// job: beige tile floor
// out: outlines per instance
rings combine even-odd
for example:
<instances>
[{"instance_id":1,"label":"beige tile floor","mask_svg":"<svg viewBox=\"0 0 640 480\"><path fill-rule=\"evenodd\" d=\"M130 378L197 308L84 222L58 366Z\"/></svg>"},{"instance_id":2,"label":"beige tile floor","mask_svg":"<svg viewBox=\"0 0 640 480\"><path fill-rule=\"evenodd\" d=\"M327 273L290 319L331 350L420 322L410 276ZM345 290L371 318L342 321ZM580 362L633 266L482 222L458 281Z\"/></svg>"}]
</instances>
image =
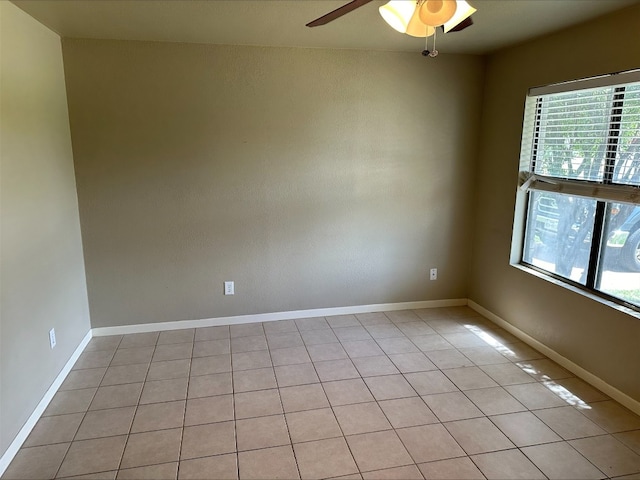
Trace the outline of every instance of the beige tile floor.
<instances>
[{"instance_id":1,"label":"beige tile floor","mask_svg":"<svg viewBox=\"0 0 640 480\"><path fill-rule=\"evenodd\" d=\"M465 306L296 320L93 338L2 478L184 479L331 478L395 479L640 478L640 418Z\"/></svg>"}]
</instances>

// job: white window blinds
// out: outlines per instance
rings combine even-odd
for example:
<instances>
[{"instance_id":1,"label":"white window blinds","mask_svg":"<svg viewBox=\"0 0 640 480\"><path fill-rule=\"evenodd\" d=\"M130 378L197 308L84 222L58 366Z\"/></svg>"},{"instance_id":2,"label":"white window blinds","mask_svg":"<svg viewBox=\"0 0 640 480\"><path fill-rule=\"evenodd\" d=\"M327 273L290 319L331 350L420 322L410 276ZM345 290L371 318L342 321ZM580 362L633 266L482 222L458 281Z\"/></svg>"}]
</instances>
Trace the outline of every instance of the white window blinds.
<instances>
[{"instance_id":1,"label":"white window blinds","mask_svg":"<svg viewBox=\"0 0 640 480\"><path fill-rule=\"evenodd\" d=\"M520 186L525 189L544 190L570 193L575 195L636 203L640 203L640 151L640 70L619 74L531 89L526 101L520 161Z\"/></svg>"}]
</instances>

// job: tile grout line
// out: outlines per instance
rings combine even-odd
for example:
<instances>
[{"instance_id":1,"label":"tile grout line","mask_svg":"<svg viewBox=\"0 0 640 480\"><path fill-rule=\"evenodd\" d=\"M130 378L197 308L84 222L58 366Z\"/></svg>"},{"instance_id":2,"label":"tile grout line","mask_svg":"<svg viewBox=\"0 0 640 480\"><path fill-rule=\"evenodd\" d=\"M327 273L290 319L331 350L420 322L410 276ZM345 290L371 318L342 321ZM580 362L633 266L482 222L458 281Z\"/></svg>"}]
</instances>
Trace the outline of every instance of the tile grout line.
<instances>
[{"instance_id":1,"label":"tile grout line","mask_svg":"<svg viewBox=\"0 0 640 480\"><path fill-rule=\"evenodd\" d=\"M347 447L349 453L357 471L362 478L362 472L356 460L350 445L347 439L343 429L339 422L335 413L334 407L329 399L329 398L324 387L324 383L321 379L314 362L313 361L307 347L306 343L303 341L305 348L310 359L312 360L311 363L318 378L320 387L321 387L333 416L334 417L342 435L342 439ZM333 329L329 324L329 328L335 336ZM325 317L325 321L328 323ZM345 475L350 475L349 473ZM342 476L341 474L337 476Z\"/></svg>"},{"instance_id":2,"label":"tile grout line","mask_svg":"<svg viewBox=\"0 0 640 480\"><path fill-rule=\"evenodd\" d=\"M276 388L278 393L278 397L282 411L282 416L285 426L289 440L289 443L296 467L296 470L298 474L298 478L302 479L302 477L298 460L295 449L294 448L293 441L287 419L285 410L280 391L280 387L275 370L276 367L273 364L273 358L271 354L271 350L270 345L268 339L267 333L265 330L265 336L267 344L267 349L271 363L274 374L274 379L276 383ZM302 340L302 337L298 330L297 325L293 323L296 327L296 331ZM263 328L264 330L264 323Z\"/></svg>"},{"instance_id":3,"label":"tile grout line","mask_svg":"<svg viewBox=\"0 0 640 480\"><path fill-rule=\"evenodd\" d=\"M456 458L468 458L472 463L478 470L478 471L482 472L479 465L473 460L472 455L468 453L465 449L450 432L445 423L447 423L440 420L440 418L434 413L435 414L439 421L439 424L444 428L454 441L460 448L465 454L465 456L461 457L453 457ZM447 378L458 388L458 392L462 393L468 400L480 410L483 415L483 417L474 417L477 418L488 418L488 415L484 414L484 413L472 400L472 399L467 396L464 390L460 389L451 378L449 378L446 374L441 368L436 365L437 371L438 371L443 374ZM459 348L454 345L452 345L455 350L457 351L466 358L473 364L477 367L480 367L474 363L476 362L474 362L462 352L459 349ZM503 435L517 448L513 442L506 435L505 433L500 430ZM426 357L426 352L422 352L423 353ZM481 452L484 453L491 453L489 452ZM425 462L428 463L433 463L431 462ZM458 367L461 368L465 368L463 367ZM511 450L509 449L504 449L507 450ZM437 461L441 461L439 460L434 460ZM424 319L425 323L427 323ZM413 341L411 342L415 344Z\"/></svg>"},{"instance_id":4,"label":"tile grout line","mask_svg":"<svg viewBox=\"0 0 640 480\"><path fill-rule=\"evenodd\" d=\"M393 361L385 351L385 355L391 363L395 365L399 372L402 377L413 390L416 394L419 399L424 403L426 407L435 417L439 422L435 425L439 424L444 426L437 415L431 409L426 403L422 397L416 389L406 377L404 372L402 372L398 366ZM402 438L398 433L399 429L395 427L390 423L396 435L414 463L414 464L422 476L422 472L418 466L419 464L414 456L409 450L405 442ZM425 353L421 351L409 337L403 332L403 334L411 343L413 345L428 359ZM452 437L452 438L457 445L461 448L464 453L465 450L459 444L456 439ZM388 421L389 420L384 411L385 410L380 407ZM408 428L420 427L415 425L411 427L403 427ZM390 319L395 326L400 330L396 324ZM379 402L376 398L376 400L379 406ZM425 323L423 319L419 319ZM438 367L438 371L442 371L439 369ZM410 396L405 398L411 398ZM402 338L401 336L397 338Z\"/></svg>"},{"instance_id":5,"label":"tile grout line","mask_svg":"<svg viewBox=\"0 0 640 480\"><path fill-rule=\"evenodd\" d=\"M145 388L146 380L152 364L156 349L158 345L160 334L158 333L156 340L153 346L153 351L151 354L150 358L140 391L134 413L125 442L116 471L116 477L117 477L121 469L122 464L127 447L132 434L131 432L142 396Z\"/></svg>"},{"instance_id":6,"label":"tile grout line","mask_svg":"<svg viewBox=\"0 0 640 480\"><path fill-rule=\"evenodd\" d=\"M183 415L182 416L182 422L180 439L180 443L178 451L177 465L176 472L176 478L178 478L180 473L181 460L182 454L182 450L184 442L184 437L186 420L186 416L188 405L189 398L188 396L191 379L191 373L193 362L193 355L195 347L195 343L196 329L194 328L194 333L192 341L191 356L189 360L189 368L187 374L187 382L185 394Z\"/></svg>"},{"instance_id":7,"label":"tile grout line","mask_svg":"<svg viewBox=\"0 0 640 480\"><path fill-rule=\"evenodd\" d=\"M236 404L235 379L233 365L233 348L232 344L231 329L229 325L229 344L230 366L231 387L233 406L234 435L235 450L236 468L236 474L238 479L240 479L240 453L238 450L237 421L238 421L236 408Z\"/></svg>"},{"instance_id":8,"label":"tile grout line","mask_svg":"<svg viewBox=\"0 0 640 480\"><path fill-rule=\"evenodd\" d=\"M539 409L532 410L527 407L523 405L523 407L527 409L526 411L535 415L536 418L538 419L549 428L556 434L558 435L561 440L559 441L554 441L538 443L533 445L529 445L521 447L517 445L515 445L505 432L503 432L500 428L493 420L490 415L488 415L481 411L484 416L482 417L474 417L477 418L485 418L489 420L503 435L511 441L515 448L511 448L498 450L495 451L504 451L517 449L521 453L544 475L544 474L540 469L526 454L522 449L528 447L532 446L543 445L553 443L566 443L574 450L583 458L589 462L595 468L606 476L601 470L579 452L566 440L561 436L549 425L537 416L534 412L537 410L542 410L550 408L560 408L558 407L550 407ZM505 385L500 384L497 380L483 370L480 365L477 365L473 360L469 359L472 363L486 374L491 378L503 389ZM543 383L543 381L536 378L532 375L527 372L524 372L531 376L534 381L533 383ZM470 401L475 405L472 399L468 397L465 390L460 389L460 392L464 394L466 398ZM479 467L474 461L471 454L466 454L467 458L469 458L479 470ZM454 345L454 347L457 351L463 355L468 358L460 349ZM515 365L522 369L521 365L515 361L509 363ZM446 429L445 422L441 422ZM466 453L466 450L461 446L460 446L463 450ZM514 342L507 342L507 345ZM466 389L469 390L478 390L476 389ZM484 453L493 453L491 452L481 452ZM584 438L592 438L590 437L581 437ZM522 360L519 362L526 361L527 360ZM493 348L490 344L487 345ZM508 392L507 390L507 394L512 395ZM446 376L446 372L441 372L444 373ZM572 378L571 376L566 378ZM550 390L554 394L556 393ZM517 412L511 412L514 413L519 413ZM471 333L476 333L472 331ZM499 413L495 415L500 415ZM504 343L501 344L504 346ZM478 388L482 389L483 387ZM477 409L478 408L476 404ZM575 406L572 407L575 408Z\"/></svg>"},{"instance_id":9,"label":"tile grout line","mask_svg":"<svg viewBox=\"0 0 640 480\"><path fill-rule=\"evenodd\" d=\"M398 429L394 427L389 420L388 416L380 406L379 401L371 391L369 386L362 376L360 376L373 398L375 403L382 412L385 418L390 425L391 429L382 430L378 431L363 433L374 433L382 431L393 431L399 440L405 450L409 456L412 460L414 465L418 468L418 464L416 460L407 447L400 436L397 431ZM378 346L383 351L384 357L388 359L395 367L398 371L398 373L389 375L400 375L405 381L416 394L417 398L420 398L424 403L424 401L415 389L415 388L407 379L405 375L406 372L403 372L398 366L389 356L389 355L379 343L377 338L373 337L371 338ZM402 337L382 337L385 338L405 338L409 340L413 346L418 348L418 353L424 354L414 343L411 339L393 320L383 313L388 319L394 327L398 329L402 333ZM426 324L421 318L417 317L419 321ZM338 337L338 340L342 346L342 340ZM361 326L371 335L368 331L364 325ZM346 436L343 431L343 435L346 441ZM465 450L458 444L464 453ZM399 397L402 398L413 398L411 397ZM409 322L400 322L403 323L411 323ZM438 423L442 425L442 421ZM406 353L413 353L411 352L403 352ZM352 360L352 359L349 355L349 359ZM457 443L454 437L454 441ZM425 407L429 408L428 405ZM363 472L360 470L361 474ZM334 413L335 416L335 410Z\"/></svg>"},{"instance_id":10,"label":"tile grout line","mask_svg":"<svg viewBox=\"0 0 640 480\"><path fill-rule=\"evenodd\" d=\"M449 430L446 425L447 422L443 422L436 414L436 418L438 418L440 426L441 425L442 425L455 442L465 454L466 457L471 459L471 454L467 452L465 448L461 445L459 443L451 434ZM414 462L414 463L417 467L418 464L415 458L411 454L402 440L401 436L397 434L397 430L394 426L392 430L396 431L396 434ZM415 392L415 388L406 378L404 374L408 372L403 372L396 364L396 366L400 371L400 373L405 380L414 390ZM460 387L454 383L454 385L458 388L458 392L462 393L465 397L466 398L475 405L475 404L466 394L464 390L460 389ZM404 337L408 339L411 343L415 345L415 343L410 339L412 338L397 326L399 325L395 324L392 320L392 322L395 326L401 330L404 335ZM454 345L453 348L466 358L468 358L464 353L459 350L459 348ZM446 374L444 371L436 366L437 370L449 378L449 380L453 382ZM484 412L480 412L484 415L481 417L474 417L477 418L488 418L488 415L484 414ZM389 358L389 355L386 351L385 354L390 361L395 364L391 358ZM470 358L469 361L474 364L477 368L479 368ZM518 448L514 443L509 440L511 444L512 442L513 447ZM502 450L509 450L514 449L510 447L511 448L501 449ZM418 350L424 355L424 352L421 351L418 346ZM418 399L422 397L418 394ZM388 421L388 418L385 413L385 417L386 417ZM484 453L490 453L488 452L481 452ZM384 415L384 410L380 409L382 410ZM420 319L425 323L424 320ZM407 353L412 353L410 352L404 352ZM416 390L416 395L418 392ZM504 435L503 431L501 433ZM401 338L403 337L399 337L397 338ZM459 368L463 368L465 367L461 367ZM378 405L379 407L379 403L377 403ZM427 408L429 408L428 406L427 404ZM379 402L378 400L375 401ZM537 465L536 468L538 468ZM407 322L402 322L405 323ZM496 450L499 451L501 450ZM474 464L475 466L475 461Z\"/></svg>"},{"instance_id":11,"label":"tile grout line","mask_svg":"<svg viewBox=\"0 0 640 480\"><path fill-rule=\"evenodd\" d=\"M536 416L534 412L530 410L527 410L528 413L531 413L546 426L554 432L561 439L558 441L556 440L547 442L543 442L530 445L520 446L516 445L498 425L488 416L485 417L508 438L514 443L516 449L520 451L534 466L544 474L541 469L523 450L525 448L558 443L566 444L575 451L590 464L606 477L609 477L587 458L585 457L574 447L557 432L543 420ZM593 438L591 437L580 437L583 438Z\"/></svg>"},{"instance_id":12,"label":"tile grout line","mask_svg":"<svg viewBox=\"0 0 640 480\"><path fill-rule=\"evenodd\" d=\"M112 356L99 383L87 406L87 409L83 412L83 416L74 434L64 455L60 464L56 470L54 477L55 479L59 474L61 469L71 449L77 435L86 417L90 410L89 409L95 398L102 382L107 372L110 365L113 360L121 342L124 337L121 337Z\"/></svg>"}]
</instances>

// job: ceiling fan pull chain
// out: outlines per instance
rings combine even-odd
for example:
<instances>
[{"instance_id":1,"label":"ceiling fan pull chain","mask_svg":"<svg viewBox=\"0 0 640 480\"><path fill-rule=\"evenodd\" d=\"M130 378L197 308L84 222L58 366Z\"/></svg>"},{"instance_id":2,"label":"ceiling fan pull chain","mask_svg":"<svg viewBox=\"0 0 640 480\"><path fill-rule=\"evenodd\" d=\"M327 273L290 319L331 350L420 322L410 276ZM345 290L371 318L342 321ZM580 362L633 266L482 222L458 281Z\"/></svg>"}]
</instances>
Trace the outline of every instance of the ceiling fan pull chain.
<instances>
[{"instance_id":1,"label":"ceiling fan pull chain","mask_svg":"<svg viewBox=\"0 0 640 480\"><path fill-rule=\"evenodd\" d=\"M428 46L429 36L429 28L427 25L426 30L427 28L425 39L425 48L422 52L423 57L424 56L428 56L433 58L437 56L439 52L436 49L436 41L437 29L434 30L433 35L433 49L429 50Z\"/></svg>"},{"instance_id":2,"label":"ceiling fan pull chain","mask_svg":"<svg viewBox=\"0 0 640 480\"><path fill-rule=\"evenodd\" d=\"M432 51L429 52L429 56L433 58L435 58L438 54L439 53L437 49L436 48L436 43L437 29L435 29L433 36L433 47Z\"/></svg>"}]
</instances>

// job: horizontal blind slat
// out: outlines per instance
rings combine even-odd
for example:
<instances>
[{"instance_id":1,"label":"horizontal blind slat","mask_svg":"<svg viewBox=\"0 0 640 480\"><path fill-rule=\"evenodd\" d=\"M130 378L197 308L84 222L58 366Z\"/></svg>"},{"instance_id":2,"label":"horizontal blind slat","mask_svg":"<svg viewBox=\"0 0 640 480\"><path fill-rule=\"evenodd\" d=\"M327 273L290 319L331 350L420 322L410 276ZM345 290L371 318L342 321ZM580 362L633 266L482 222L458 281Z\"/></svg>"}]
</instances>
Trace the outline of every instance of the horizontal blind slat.
<instances>
[{"instance_id":1,"label":"horizontal blind slat","mask_svg":"<svg viewBox=\"0 0 640 480\"><path fill-rule=\"evenodd\" d=\"M618 201L628 203L640 204L640 187L625 185L618 185L598 184L579 180L563 179L534 174L527 172L521 172L519 179L519 188L527 191L531 190L542 191L546 191L597 199L609 201Z\"/></svg>"}]
</instances>

